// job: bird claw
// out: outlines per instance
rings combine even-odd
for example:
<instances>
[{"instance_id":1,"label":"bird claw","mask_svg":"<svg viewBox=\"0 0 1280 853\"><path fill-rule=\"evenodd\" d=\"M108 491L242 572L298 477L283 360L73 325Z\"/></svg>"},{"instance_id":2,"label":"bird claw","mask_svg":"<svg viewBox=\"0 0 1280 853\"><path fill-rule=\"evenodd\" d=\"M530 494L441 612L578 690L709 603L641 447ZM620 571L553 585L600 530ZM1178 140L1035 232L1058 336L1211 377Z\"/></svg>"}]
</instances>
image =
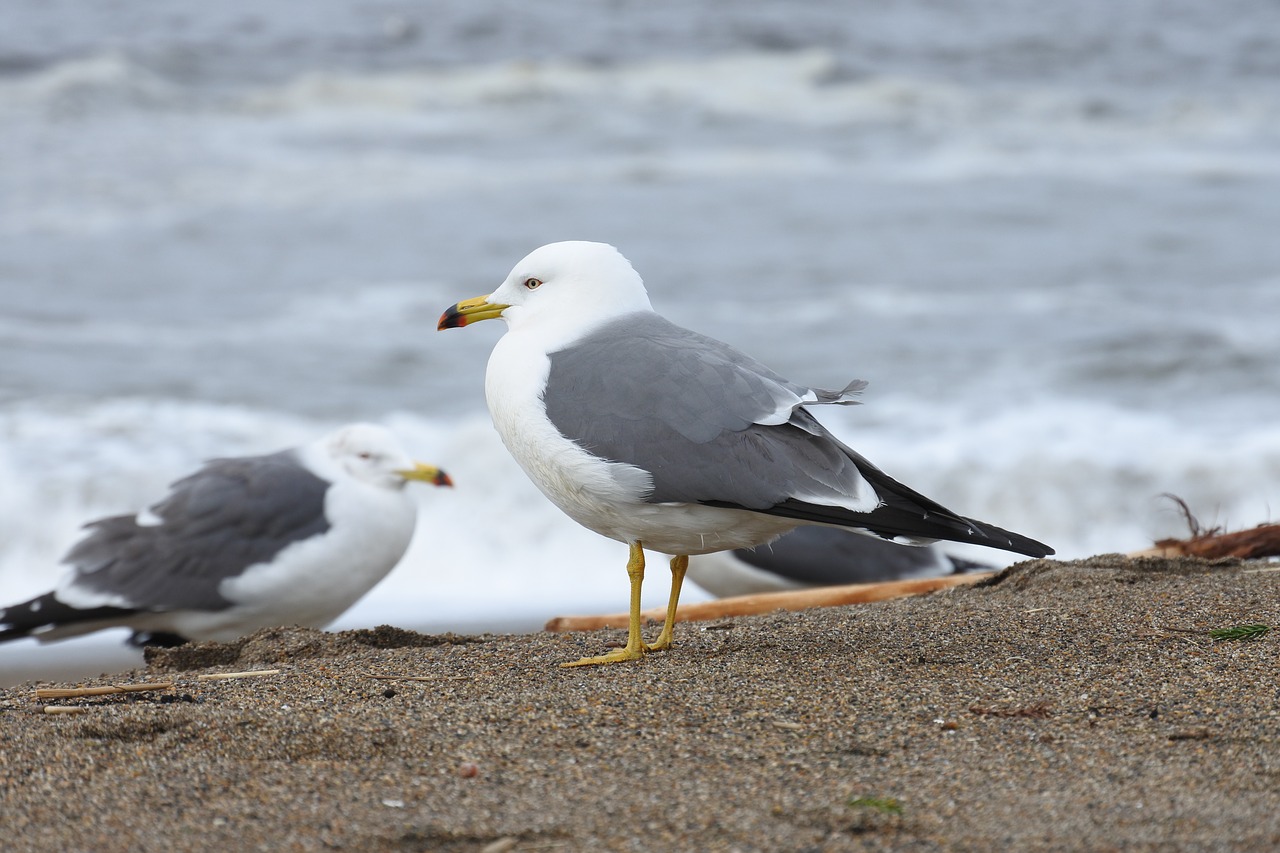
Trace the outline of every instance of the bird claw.
<instances>
[{"instance_id":1,"label":"bird claw","mask_svg":"<svg viewBox=\"0 0 1280 853\"><path fill-rule=\"evenodd\" d=\"M626 662L640 659L649 651L649 647L642 643L639 649L629 647L619 648L599 656L582 658L576 661L563 663L559 665L564 668L583 666L601 665Z\"/></svg>"}]
</instances>

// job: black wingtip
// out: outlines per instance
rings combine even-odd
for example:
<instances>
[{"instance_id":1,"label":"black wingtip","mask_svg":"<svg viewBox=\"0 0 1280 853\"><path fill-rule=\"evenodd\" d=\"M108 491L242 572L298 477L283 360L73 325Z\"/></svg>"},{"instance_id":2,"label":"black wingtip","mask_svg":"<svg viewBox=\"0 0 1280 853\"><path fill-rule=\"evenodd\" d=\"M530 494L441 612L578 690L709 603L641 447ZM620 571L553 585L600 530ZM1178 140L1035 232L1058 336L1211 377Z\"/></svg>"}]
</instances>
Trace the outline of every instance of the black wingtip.
<instances>
[{"instance_id":1,"label":"black wingtip","mask_svg":"<svg viewBox=\"0 0 1280 853\"><path fill-rule=\"evenodd\" d=\"M951 541L966 542L1007 551L1034 558L1042 558L1055 554L1054 549L1034 539L972 518L960 517L969 527L970 535L969 540L944 536L940 537Z\"/></svg>"},{"instance_id":2,"label":"black wingtip","mask_svg":"<svg viewBox=\"0 0 1280 853\"><path fill-rule=\"evenodd\" d=\"M992 528L1000 531L1008 539L1008 545L1002 549L1035 558L1044 558L1056 554L1055 549L1031 538L997 528ZM990 529L990 525L985 525Z\"/></svg>"},{"instance_id":3,"label":"black wingtip","mask_svg":"<svg viewBox=\"0 0 1280 853\"><path fill-rule=\"evenodd\" d=\"M0 643L14 641L28 637L31 632L27 629L8 627L4 627L0 629ZM0 621L0 625L5 624Z\"/></svg>"},{"instance_id":4,"label":"black wingtip","mask_svg":"<svg viewBox=\"0 0 1280 853\"><path fill-rule=\"evenodd\" d=\"M137 610L108 606L80 609L72 607L57 599L53 591L24 602L8 607L0 612L0 643L26 638L66 625L125 617L135 614Z\"/></svg>"},{"instance_id":5,"label":"black wingtip","mask_svg":"<svg viewBox=\"0 0 1280 853\"><path fill-rule=\"evenodd\" d=\"M1048 558L1056 554L1055 549L1032 540L1027 540L1035 545L1035 547L1030 547L1011 543L1010 547L1003 549L1038 559Z\"/></svg>"},{"instance_id":6,"label":"black wingtip","mask_svg":"<svg viewBox=\"0 0 1280 853\"><path fill-rule=\"evenodd\" d=\"M46 612L49 604L56 602L51 592L21 603L10 606L0 611L0 642L7 642L25 638L32 635L39 629L50 625L51 621Z\"/></svg>"},{"instance_id":7,"label":"black wingtip","mask_svg":"<svg viewBox=\"0 0 1280 853\"><path fill-rule=\"evenodd\" d=\"M919 505L911 506L902 502L884 503L867 513L856 513L841 507L811 503L789 499L766 509L758 511L811 524L823 524L867 531L884 538L927 542L940 540L979 545L1012 552L1035 558L1043 558L1055 553L1052 548L1035 540L992 525L948 513L922 511ZM706 505L740 509L744 508L729 503L709 501Z\"/></svg>"}]
</instances>

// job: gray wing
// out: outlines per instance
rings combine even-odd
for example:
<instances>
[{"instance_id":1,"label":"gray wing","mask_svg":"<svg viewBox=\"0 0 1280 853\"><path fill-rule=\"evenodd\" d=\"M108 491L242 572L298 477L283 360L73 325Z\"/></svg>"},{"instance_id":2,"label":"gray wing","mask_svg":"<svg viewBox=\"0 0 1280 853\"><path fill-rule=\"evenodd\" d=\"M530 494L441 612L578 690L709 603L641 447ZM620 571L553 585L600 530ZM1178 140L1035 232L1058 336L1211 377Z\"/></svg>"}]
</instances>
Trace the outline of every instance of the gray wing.
<instances>
[{"instance_id":1,"label":"gray wing","mask_svg":"<svg viewBox=\"0 0 1280 853\"><path fill-rule=\"evenodd\" d=\"M653 475L651 502L701 502L721 500L761 511L795 494L857 488L861 478L837 445L824 439L825 430L808 416L789 429L770 429L796 421L797 408L805 402L851 404L865 383L856 381L840 392L811 389L789 382L765 366L721 342L676 326L656 314L638 313L614 321L566 349L549 354L551 363L544 399L546 413L559 432L599 457L636 466Z\"/></svg>"},{"instance_id":2,"label":"gray wing","mask_svg":"<svg viewBox=\"0 0 1280 853\"><path fill-rule=\"evenodd\" d=\"M138 525L134 516L111 517L85 525L91 532L71 549L63 561L75 567L75 588L118 597L138 610L223 609L233 604L219 594L219 584L254 564L270 561L289 544L324 533L330 527L324 513L324 497L330 484L304 467L291 450L266 456L212 460L197 472L173 484L171 494L150 509L162 522L155 525Z\"/></svg>"},{"instance_id":3,"label":"gray wing","mask_svg":"<svg viewBox=\"0 0 1280 853\"><path fill-rule=\"evenodd\" d=\"M839 393L809 389L790 382L726 344L677 326L653 313L637 313L609 323L569 347L551 354L544 400L548 417L561 433L595 455L641 468L653 476L648 502L685 502L748 509L811 523L844 526L887 538L952 539L1040 556L1053 552L1041 543L956 514L891 478L833 436L802 407L817 403L849 404L866 383L855 382Z\"/></svg>"},{"instance_id":4,"label":"gray wing","mask_svg":"<svg viewBox=\"0 0 1280 853\"><path fill-rule=\"evenodd\" d=\"M733 554L748 564L784 578L808 585L824 586L946 576L957 572L952 561L932 547L920 547L896 543L829 527L804 525L770 543L756 548L735 550Z\"/></svg>"}]
</instances>

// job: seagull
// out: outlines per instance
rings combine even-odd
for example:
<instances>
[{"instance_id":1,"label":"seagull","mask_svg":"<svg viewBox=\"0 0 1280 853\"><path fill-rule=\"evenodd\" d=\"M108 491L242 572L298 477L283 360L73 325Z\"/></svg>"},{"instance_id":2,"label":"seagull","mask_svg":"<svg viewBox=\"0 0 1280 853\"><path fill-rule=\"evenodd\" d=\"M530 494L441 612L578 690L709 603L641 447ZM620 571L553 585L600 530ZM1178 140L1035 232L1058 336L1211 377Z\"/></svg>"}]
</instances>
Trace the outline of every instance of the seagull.
<instances>
[{"instance_id":1,"label":"seagull","mask_svg":"<svg viewBox=\"0 0 1280 853\"><path fill-rule=\"evenodd\" d=\"M371 424L349 424L305 446L260 456L215 459L173 485L164 500L138 514L103 518L85 525L88 532L62 560L71 567L54 590L0 611L0 642L29 637L45 642L121 626L133 629L130 644L168 646L203 640L230 641L264 627L295 625L322 627L347 609L387 575L407 550L416 522L416 505L403 488L410 480L450 487L450 477L438 468L411 460L389 431Z\"/></svg>"},{"instance_id":2,"label":"seagull","mask_svg":"<svg viewBox=\"0 0 1280 853\"><path fill-rule=\"evenodd\" d=\"M832 527L802 526L765 545L690 557L687 578L716 597L736 596L804 589L826 586L942 577L960 573L994 571L996 567L950 555L936 545L912 546L859 534Z\"/></svg>"},{"instance_id":3,"label":"seagull","mask_svg":"<svg viewBox=\"0 0 1280 853\"><path fill-rule=\"evenodd\" d=\"M441 330L501 317L508 331L494 346L486 371L485 394L492 420L507 449L539 489L575 522L629 546L630 620L626 647L565 664L570 667L631 661L671 646L677 603L690 555L761 545L800 525L829 525L914 545L950 539L1040 557L1054 553L1042 542L958 515L888 476L826 430L806 408L812 405L852 405L866 383L858 380L836 392L797 385L729 345L673 324L654 311L641 278L620 251L608 244L576 241L544 245L523 258L495 291L448 307L437 324ZM645 548L671 556L672 581L664 625L655 642L647 645L641 636L640 601Z\"/></svg>"}]
</instances>

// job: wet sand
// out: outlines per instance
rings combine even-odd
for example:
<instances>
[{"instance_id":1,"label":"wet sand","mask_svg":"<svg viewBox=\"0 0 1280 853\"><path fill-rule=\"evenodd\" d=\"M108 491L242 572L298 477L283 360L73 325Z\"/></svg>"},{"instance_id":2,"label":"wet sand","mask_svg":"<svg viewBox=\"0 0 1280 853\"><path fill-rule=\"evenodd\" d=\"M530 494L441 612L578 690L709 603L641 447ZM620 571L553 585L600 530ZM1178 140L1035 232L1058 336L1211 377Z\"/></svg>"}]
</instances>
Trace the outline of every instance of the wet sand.
<instances>
[{"instance_id":1,"label":"wet sand","mask_svg":"<svg viewBox=\"0 0 1280 853\"><path fill-rule=\"evenodd\" d=\"M1212 641L1204 631L1244 623L1280 624L1276 564L1100 557L1081 562L1025 562L981 586L875 604L681 625L676 648L631 665L562 669L557 663L600 651L623 633L429 636L389 628L334 634L298 629L267 630L235 644L203 644L149 654L148 668L82 683L175 681L173 690L74 699L38 700L33 683L0 692L0 822L5 850L679 850L952 850L1275 849L1280 847L1280 698L1275 633L1254 641ZM278 674L220 681L197 680L199 674L271 668ZM82 707L82 715L46 715L45 705Z\"/></svg>"}]
</instances>

